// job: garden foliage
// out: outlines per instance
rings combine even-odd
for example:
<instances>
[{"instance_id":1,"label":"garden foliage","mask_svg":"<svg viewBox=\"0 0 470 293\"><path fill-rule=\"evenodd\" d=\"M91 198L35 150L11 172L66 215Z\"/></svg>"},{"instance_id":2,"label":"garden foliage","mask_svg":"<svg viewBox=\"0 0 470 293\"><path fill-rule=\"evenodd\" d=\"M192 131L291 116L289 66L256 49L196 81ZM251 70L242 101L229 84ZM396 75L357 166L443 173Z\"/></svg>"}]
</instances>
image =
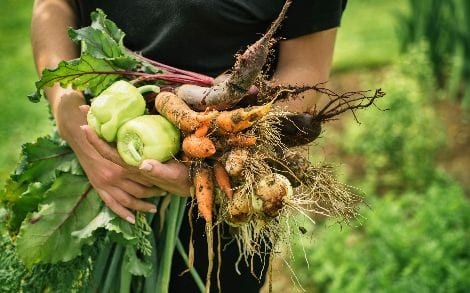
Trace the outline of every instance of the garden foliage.
<instances>
[{"instance_id":1,"label":"garden foliage","mask_svg":"<svg viewBox=\"0 0 470 293\"><path fill-rule=\"evenodd\" d=\"M432 84L433 78L424 56L425 51L421 48L409 54L400 66L392 70L384 85L387 96L377 105L388 112L370 111L359 115L360 125L349 123L338 143L346 155L359 157L363 164L364 172L353 172L349 175L356 185L361 185L367 195L368 206L362 209L363 218L349 225L333 224L329 222L307 228L311 237L307 241L300 239L294 248L296 255L294 266L300 282L307 291L317 290L321 292L463 292L470 287L469 275L470 247L470 202L460 186L437 168L434 160L444 142L443 130L428 98L433 89Z\"/></svg>"}]
</instances>

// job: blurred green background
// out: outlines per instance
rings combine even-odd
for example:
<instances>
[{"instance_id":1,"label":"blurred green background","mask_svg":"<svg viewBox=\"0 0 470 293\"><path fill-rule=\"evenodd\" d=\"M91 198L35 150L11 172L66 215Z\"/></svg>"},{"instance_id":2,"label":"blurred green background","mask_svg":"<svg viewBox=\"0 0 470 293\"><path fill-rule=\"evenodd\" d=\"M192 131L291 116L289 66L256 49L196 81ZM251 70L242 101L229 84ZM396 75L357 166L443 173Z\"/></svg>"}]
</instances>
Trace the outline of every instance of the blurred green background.
<instances>
[{"instance_id":1,"label":"blurred green background","mask_svg":"<svg viewBox=\"0 0 470 293\"><path fill-rule=\"evenodd\" d=\"M337 91L346 91L381 88L388 94L373 108L358 113L359 125L350 114L326 126L322 137L311 148L311 160L333 164L342 181L359 188L364 192L368 206L362 209L362 217L355 223L341 225L331 221L319 221L314 227L305 222L308 233L294 240L292 270L296 272L293 283L298 281L307 292L464 292L470 290L470 93L469 89L470 63L470 0L410 0L406 1L366 0L350 0L338 36L333 68L329 87ZM0 15L0 76L4 82L0 88L0 187L15 167L22 144L49 133L52 128L46 103L31 104L25 96L33 91L36 78L29 42L30 1L2 0ZM274 272L274 291L293 289L289 271L282 270L280 265Z\"/></svg>"}]
</instances>

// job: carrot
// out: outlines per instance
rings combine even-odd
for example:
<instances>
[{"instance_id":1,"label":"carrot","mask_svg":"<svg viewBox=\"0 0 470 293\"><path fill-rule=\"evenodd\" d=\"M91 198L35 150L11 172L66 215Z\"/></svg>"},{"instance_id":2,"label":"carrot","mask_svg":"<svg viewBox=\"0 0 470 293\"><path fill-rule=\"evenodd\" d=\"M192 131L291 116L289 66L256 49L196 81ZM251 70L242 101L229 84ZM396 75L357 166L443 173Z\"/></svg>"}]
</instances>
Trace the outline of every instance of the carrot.
<instances>
[{"instance_id":1,"label":"carrot","mask_svg":"<svg viewBox=\"0 0 470 293\"><path fill-rule=\"evenodd\" d=\"M155 102L155 107L159 113L170 121L180 129L184 132L191 133L205 124L209 123L217 114L216 110L204 113L196 112L190 109L188 105L176 95L170 92L162 92L157 95Z\"/></svg>"},{"instance_id":2,"label":"carrot","mask_svg":"<svg viewBox=\"0 0 470 293\"><path fill-rule=\"evenodd\" d=\"M182 145L182 149L187 156L191 158L206 158L211 156L216 153L216 149L213 142L209 138L204 136L199 138L195 133L184 138Z\"/></svg>"},{"instance_id":3,"label":"carrot","mask_svg":"<svg viewBox=\"0 0 470 293\"><path fill-rule=\"evenodd\" d=\"M207 108L222 110L228 109L240 101L250 90L262 71L263 67L266 63L270 48L272 44L271 39L284 18L288 8L292 1L288 0L285 3L279 15L262 38L250 46L241 54L237 56L236 62L229 77L221 82L210 87L203 87L191 85L183 85L176 89L176 94L195 110L203 110Z\"/></svg>"},{"instance_id":4,"label":"carrot","mask_svg":"<svg viewBox=\"0 0 470 293\"><path fill-rule=\"evenodd\" d=\"M255 145L258 139L254 136L247 135L239 133L235 134L233 134L229 135L227 139L227 143L229 146L236 147L249 147Z\"/></svg>"},{"instance_id":5,"label":"carrot","mask_svg":"<svg viewBox=\"0 0 470 293\"><path fill-rule=\"evenodd\" d=\"M223 133L234 133L239 132L250 127L258 120L266 115L270 111L272 103L269 103L264 105L245 108L241 108L229 111L220 112L216 119L216 125L221 129Z\"/></svg>"},{"instance_id":6,"label":"carrot","mask_svg":"<svg viewBox=\"0 0 470 293\"><path fill-rule=\"evenodd\" d=\"M194 133L196 137L202 137L206 135L209 131L210 124L208 120L207 123L201 123L201 126L197 129L196 129L195 133Z\"/></svg>"},{"instance_id":7,"label":"carrot","mask_svg":"<svg viewBox=\"0 0 470 293\"><path fill-rule=\"evenodd\" d=\"M229 200L232 200L233 196L233 191L231 187L231 184L229 176L223 165L220 162L216 162L213 167L214 172L214 176L219 187L225 194Z\"/></svg>"},{"instance_id":8,"label":"carrot","mask_svg":"<svg viewBox=\"0 0 470 293\"><path fill-rule=\"evenodd\" d=\"M194 182L195 192L199 212L207 223L212 223L213 196L214 192L214 188L213 184L211 171L208 167L204 166L196 169L195 172L193 182Z\"/></svg>"},{"instance_id":9,"label":"carrot","mask_svg":"<svg viewBox=\"0 0 470 293\"><path fill-rule=\"evenodd\" d=\"M206 235L207 239L208 259L208 267L206 277L206 292L210 292L211 276L212 271L213 267L214 253L213 248L213 239L212 224L213 202L214 188L212 178L211 169L206 166L201 166L195 170L194 179L195 194L198 206L199 213L200 213L206 222L205 227Z\"/></svg>"}]
</instances>

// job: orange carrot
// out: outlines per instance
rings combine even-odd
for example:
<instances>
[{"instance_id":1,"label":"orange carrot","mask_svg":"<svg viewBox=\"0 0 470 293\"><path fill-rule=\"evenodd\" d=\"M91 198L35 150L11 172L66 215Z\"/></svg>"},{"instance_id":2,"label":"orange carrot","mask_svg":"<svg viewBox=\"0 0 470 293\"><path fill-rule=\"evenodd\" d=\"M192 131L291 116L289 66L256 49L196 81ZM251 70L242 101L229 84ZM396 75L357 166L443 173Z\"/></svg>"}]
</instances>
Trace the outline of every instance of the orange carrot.
<instances>
[{"instance_id":1,"label":"orange carrot","mask_svg":"<svg viewBox=\"0 0 470 293\"><path fill-rule=\"evenodd\" d=\"M256 144L257 138L253 136L237 133L239 134L233 134L227 137L227 143L229 146L238 147L247 147L252 146Z\"/></svg>"},{"instance_id":2,"label":"orange carrot","mask_svg":"<svg viewBox=\"0 0 470 293\"><path fill-rule=\"evenodd\" d=\"M184 101L174 94L170 92L160 92L155 99L155 107L157 111L184 132L192 133L202 126L212 121L217 114L217 111L204 112L204 113L193 111Z\"/></svg>"},{"instance_id":3,"label":"orange carrot","mask_svg":"<svg viewBox=\"0 0 470 293\"><path fill-rule=\"evenodd\" d=\"M197 137L194 133L184 138L182 145L182 149L187 156L191 158L206 158L211 156L215 154L216 150L214 143L207 137Z\"/></svg>"},{"instance_id":4,"label":"orange carrot","mask_svg":"<svg viewBox=\"0 0 470 293\"><path fill-rule=\"evenodd\" d=\"M195 193L199 212L207 223L212 223L213 196L214 190L211 171L208 167L201 167L196 170L194 176L194 181Z\"/></svg>"},{"instance_id":5,"label":"orange carrot","mask_svg":"<svg viewBox=\"0 0 470 293\"><path fill-rule=\"evenodd\" d=\"M220 162L216 162L213 167L214 172L214 176L219 187L225 194L229 200L232 200L233 196L233 191L231 187L231 184L229 176L223 165Z\"/></svg>"},{"instance_id":6,"label":"orange carrot","mask_svg":"<svg viewBox=\"0 0 470 293\"><path fill-rule=\"evenodd\" d=\"M210 122L211 121L208 121L200 124L202 125L197 129L196 129L195 133L194 133L196 137L201 137L205 136L209 132Z\"/></svg>"},{"instance_id":7,"label":"orange carrot","mask_svg":"<svg viewBox=\"0 0 470 293\"><path fill-rule=\"evenodd\" d=\"M234 133L239 132L250 127L258 120L266 115L270 111L272 104L269 103L264 105L245 108L241 108L229 111L220 112L216 119L216 124L223 132L228 133Z\"/></svg>"}]
</instances>

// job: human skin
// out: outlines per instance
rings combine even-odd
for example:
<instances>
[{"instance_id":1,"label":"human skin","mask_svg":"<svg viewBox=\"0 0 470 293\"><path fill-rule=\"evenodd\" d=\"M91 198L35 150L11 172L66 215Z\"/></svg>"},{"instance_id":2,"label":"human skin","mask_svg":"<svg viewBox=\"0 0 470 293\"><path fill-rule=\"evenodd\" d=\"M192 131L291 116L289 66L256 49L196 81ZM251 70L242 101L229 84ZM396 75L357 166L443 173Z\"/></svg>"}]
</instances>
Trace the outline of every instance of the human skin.
<instances>
[{"instance_id":1,"label":"human skin","mask_svg":"<svg viewBox=\"0 0 470 293\"><path fill-rule=\"evenodd\" d=\"M106 205L118 215L131 223L135 222L134 211L156 212L156 206L145 201L144 198L163 195L167 192L182 196L189 195L191 184L189 180L189 171L185 165L174 160L164 163L153 160L145 160L139 168L131 167L124 167L115 148L101 140L97 136L86 124L86 112L88 108L81 93L70 88L63 89L58 84L45 90L60 135L72 148L92 185ZM67 28L77 26L76 9L74 1L54 0L35 0L33 8L31 30L31 41L36 68L39 74L46 68L55 68L60 61L73 59L79 57L79 48L68 38ZM272 82L285 85L313 85L328 80L336 35L336 28L280 42L278 63ZM301 98L279 104L291 111L304 112L319 103L320 96L313 92L306 92Z\"/></svg>"}]
</instances>

